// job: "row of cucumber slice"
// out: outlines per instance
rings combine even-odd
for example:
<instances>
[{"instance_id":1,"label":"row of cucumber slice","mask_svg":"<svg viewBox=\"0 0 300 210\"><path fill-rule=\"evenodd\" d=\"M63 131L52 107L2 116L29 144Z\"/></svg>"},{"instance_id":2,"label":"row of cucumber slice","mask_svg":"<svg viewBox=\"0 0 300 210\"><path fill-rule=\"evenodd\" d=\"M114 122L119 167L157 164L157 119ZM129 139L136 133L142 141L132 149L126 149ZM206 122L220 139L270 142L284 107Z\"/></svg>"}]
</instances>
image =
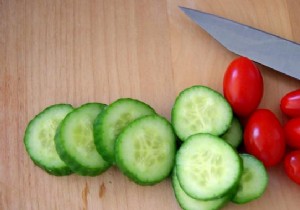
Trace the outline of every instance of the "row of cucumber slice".
<instances>
[{"instance_id":1,"label":"row of cucumber slice","mask_svg":"<svg viewBox=\"0 0 300 210\"><path fill-rule=\"evenodd\" d=\"M172 110L171 123L157 114L153 108L143 102L128 98L122 98L108 105L97 103L88 103L76 108L68 104L59 104L48 107L30 121L25 132L24 142L27 151L34 163L51 174L59 176L74 173L85 176L96 176L107 170L110 166L115 165L127 176L136 183L143 185L153 185L165 179L172 171L172 180L174 192L178 202L183 209L219 209L230 200L237 203L245 203L260 197L264 192L268 182L268 177L264 166L254 157L246 154L238 155L236 148L241 144L243 136L242 127L237 118L233 116L231 107L221 94L208 87L202 86L193 86L182 91L176 99ZM181 145L176 153L176 135L181 141Z\"/></svg>"},{"instance_id":2,"label":"row of cucumber slice","mask_svg":"<svg viewBox=\"0 0 300 210\"><path fill-rule=\"evenodd\" d=\"M56 175L68 175L74 172L80 175L87 176L95 176L100 174L106 170L112 165L116 164L121 171L135 182L145 185L150 185L161 181L169 175L174 165L176 148L176 139L171 125L167 120L160 116L148 105L138 100L127 98L122 98L109 105L98 103L87 103L75 109L70 104L59 104L48 107L34 118L29 124L26 130L24 140L25 146L32 160L39 166L51 174Z\"/></svg>"}]
</instances>

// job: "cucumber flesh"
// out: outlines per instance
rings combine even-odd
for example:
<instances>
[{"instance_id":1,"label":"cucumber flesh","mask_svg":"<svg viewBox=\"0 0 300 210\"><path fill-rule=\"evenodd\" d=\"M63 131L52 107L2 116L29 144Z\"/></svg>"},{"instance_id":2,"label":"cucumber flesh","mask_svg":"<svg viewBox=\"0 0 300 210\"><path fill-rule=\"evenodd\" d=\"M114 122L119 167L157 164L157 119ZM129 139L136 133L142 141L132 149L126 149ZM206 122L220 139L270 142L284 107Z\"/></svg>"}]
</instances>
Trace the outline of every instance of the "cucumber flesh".
<instances>
[{"instance_id":1,"label":"cucumber flesh","mask_svg":"<svg viewBox=\"0 0 300 210\"><path fill-rule=\"evenodd\" d=\"M115 146L116 164L125 175L135 182L142 185L153 185L165 179L170 173L174 165L176 145L175 135L169 122L165 119L156 115L150 115L138 119L129 124L118 137Z\"/></svg>"},{"instance_id":2,"label":"cucumber flesh","mask_svg":"<svg viewBox=\"0 0 300 210\"><path fill-rule=\"evenodd\" d=\"M236 148L242 143L243 137L243 131L242 126L238 119L235 117L233 117L231 126L230 127L221 137L223 139L228 143L235 148Z\"/></svg>"},{"instance_id":3,"label":"cucumber flesh","mask_svg":"<svg viewBox=\"0 0 300 210\"><path fill-rule=\"evenodd\" d=\"M242 154L240 155L243 161L244 168L241 179L239 183L238 188L236 195L231 199L235 203L241 204L249 202L258 198L262 196L262 195L266 189L268 182L268 175L264 166L260 161L253 156L248 154Z\"/></svg>"},{"instance_id":4,"label":"cucumber flesh","mask_svg":"<svg viewBox=\"0 0 300 210\"><path fill-rule=\"evenodd\" d=\"M195 199L186 194L185 192L180 185L178 179L176 175L176 170L174 167L174 171L172 177L172 184L174 192L176 199L183 210L215 210L219 209L228 203L229 200L231 196L230 194L224 196L220 198L204 201L206 200L201 200Z\"/></svg>"},{"instance_id":5,"label":"cucumber flesh","mask_svg":"<svg viewBox=\"0 0 300 210\"><path fill-rule=\"evenodd\" d=\"M193 86L182 91L176 99L175 103L172 109L172 124L176 133L181 140L184 141L190 136L197 133L209 133L217 136L222 134L230 127L233 115L232 110L229 104L221 94L215 91L208 87L204 86Z\"/></svg>"},{"instance_id":6,"label":"cucumber flesh","mask_svg":"<svg viewBox=\"0 0 300 210\"><path fill-rule=\"evenodd\" d=\"M104 111L99 114L96 119L94 125L94 141L97 150L105 160L111 163L115 163L114 156L115 158L114 149L115 141L120 133L129 123L138 118L144 116L148 115L155 114L155 110L148 105L140 101L134 99L126 98L121 98L106 107Z\"/></svg>"},{"instance_id":7,"label":"cucumber flesh","mask_svg":"<svg viewBox=\"0 0 300 210\"><path fill-rule=\"evenodd\" d=\"M98 175L108 169L110 165L109 163L103 160L102 156L98 153L94 144L93 129L93 123L96 117L103 109L106 105L98 103L87 103L76 109L72 112L67 115L60 125L57 131L55 138L55 142L57 151L62 160L76 173L81 175L88 176L93 176Z\"/></svg>"},{"instance_id":8,"label":"cucumber flesh","mask_svg":"<svg viewBox=\"0 0 300 210\"><path fill-rule=\"evenodd\" d=\"M27 151L29 155L36 165L48 172L50 174L60 176L64 175L68 175L72 173L71 169L61 160L55 148L54 138L56 130L60 122L64 119L67 114L73 110L72 106L68 104L57 104L48 107L38 114L35 118L31 120L26 129L24 139L24 143Z\"/></svg>"},{"instance_id":9,"label":"cucumber flesh","mask_svg":"<svg viewBox=\"0 0 300 210\"><path fill-rule=\"evenodd\" d=\"M207 200L213 199L221 197L230 192L239 182L242 172L242 163L240 157L234 149L221 138L208 134L195 134L187 139L181 146L177 153L176 164L177 175L181 186L188 195L196 199Z\"/></svg>"}]
</instances>

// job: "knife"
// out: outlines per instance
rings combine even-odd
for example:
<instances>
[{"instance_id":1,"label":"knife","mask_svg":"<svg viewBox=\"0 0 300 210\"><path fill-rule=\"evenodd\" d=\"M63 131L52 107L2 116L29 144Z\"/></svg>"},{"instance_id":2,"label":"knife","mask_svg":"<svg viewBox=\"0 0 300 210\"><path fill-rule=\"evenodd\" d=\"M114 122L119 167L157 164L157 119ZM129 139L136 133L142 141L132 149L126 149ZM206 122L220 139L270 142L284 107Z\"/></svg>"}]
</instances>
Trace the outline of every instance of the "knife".
<instances>
[{"instance_id":1,"label":"knife","mask_svg":"<svg viewBox=\"0 0 300 210\"><path fill-rule=\"evenodd\" d=\"M299 44L277 36L234 21L211 14L188 8L180 7L180 9L196 23L200 26L214 38L229 50L235 53L246 57L258 63L262 64L280 72L300 80L300 46Z\"/></svg>"}]
</instances>

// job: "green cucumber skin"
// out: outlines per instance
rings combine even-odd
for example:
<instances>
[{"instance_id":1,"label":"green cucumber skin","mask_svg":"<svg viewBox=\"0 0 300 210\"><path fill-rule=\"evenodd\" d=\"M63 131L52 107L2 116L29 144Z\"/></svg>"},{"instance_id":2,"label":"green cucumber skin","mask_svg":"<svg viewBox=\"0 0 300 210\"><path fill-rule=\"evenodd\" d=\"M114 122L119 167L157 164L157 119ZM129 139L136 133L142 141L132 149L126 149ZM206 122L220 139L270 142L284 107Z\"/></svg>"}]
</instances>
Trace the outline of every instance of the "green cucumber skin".
<instances>
[{"instance_id":1,"label":"green cucumber skin","mask_svg":"<svg viewBox=\"0 0 300 210\"><path fill-rule=\"evenodd\" d=\"M49 106L42 111L38 114L32 119L30 121L25 131L24 139L23 140L25 147L26 150L29 155L29 156L34 163L36 165L48 173L48 174L56 176L66 176L72 174L73 172L67 165L63 167L60 168L50 167L45 166L44 164L30 155L30 149L28 143L28 142L30 138L30 131L31 127L34 122L35 119L39 118L45 113L49 110L56 107L63 106L70 107L68 108L73 109L72 105L60 103L61 104L56 104Z\"/></svg>"},{"instance_id":2,"label":"green cucumber skin","mask_svg":"<svg viewBox=\"0 0 300 210\"><path fill-rule=\"evenodd\" d=\"M239 155L242 157L247 158L251 158L259 163L259 168L260 166L263 170L264 168L264 176L266 183L266 184L261 194L257 194L256 196L246 197L242 199L240 198L236 198L236 194L238 193L239 185L239 183L237 184L235 193L232 198L231 201L236 204L244 204L250 202L259 198L263 195L267 187L269 180L268 174L263 164L257 159L253 156L249 154L244 153Z\"/></svg>"},{"instance_id":3,"label":"green cucumber skin","mask_svg":"<svg viewBox=\"0 0 300 210\"><path fill-rule=\"evenodd\" d=\"M176 145L175 138L175 134L173 129L170 123L164 118L160 116L156 115L149 115L137 119L132 122L128 125L126 129L123 130L118 137L116 141L115 148L115 158L117 167L118 167L123 174L129 178L129 179L137 184L144 186L149 186L154 185L162 181L168 177L170 175L175 164ZM158 180L152 181L144 181L139 179L135 174L128 170L124 163L124 160L118 155L119 153L120 148L118 148L118 143L116 142L121 141L121 140L126 131L127 128L134 127L138 123L145 118L149 118L147 117L159 118L161 119L172 129L174 137L174 141L173 150L172 154L168 154L173 157L172 164L172 166L169 173L163 176Z\"/></svg>"},{"instance_id":4,"label":"green cucumber skin","mask_svg":"<svg viewBox=\"0 0 300 210\"><path fill-rule=\"evenodd\" d=\"M235 192L241 178L243 169L243 162L237 151L229 144L219 137L211 134L203 133L197 133L199 134L194 134L190 136L189 137L186 141L184 141L182 146L186 145L189 141L193 139L193 137L200 135L201 136L206 136L204 135L212 136L218 139L218 141L227 145L236 155L239 167L242 170L239 170L237 176L236 180L232 185L232 186L228 188L228 190L223 192L217 196L213 197L205 198L204 197L200 199L203 200L208 200L220 198L226 196L227 194L231 194L229 195L234 196L234 192ZM180 168L180 165L178 165L178 160L180 153L180 151L177 151L176 158L176 162L175 166L176 168ZM186 194L195 199L199 199L201 198L194 197L193 195L186 193ZM182 184L179 182L182 188L184 188ZM179 177L178 179L180 179Z\"/></svg>"},{"instance_id":5,"label":"green cucumber skin","mask_svg":"<svg viewBox=\"0 0 300 210\"><path fill-rule=\"evenodd\" d=\"M227 142L232 146L235 148L239 148L237 147L242 143L243 137L243 129L241 124L237 117L234 116L232 122L232 124L229 128L225 133L221 135L221 138L225 140ZM234 135L234 141L230 138ZM238 135L240 136L237 136Z\"/></svg>"},{"instance_id":6,"label":"green cucumber skin","mask_svg":"<svg viewBox=\"0 0 300 210\"><path fill-rule=\"evenodd\" d=\"M181 200L179 192L176 191L179 190L175 188L179 187L175 185L179 185L179 186L181 189L183 191L179 184L178 179L176 176L176 167L174 167L172 175L172 185L175 197L180 207L184 210L195 210L193 209L189 209L184 202L184 201ZM215 206L215 208L209 209L200 209L203 210L218 210L222 208L223 207L228 204L228 203L232 197L233 196L231 192L223 196L224 200L224 201L220 203L221 204ZM177 180L178 183L175 182L177 178ZM189 197L192 199L195 199L191 197ZM188 196L186 193L185 194Z\"/></svg>"},{"instance_id":7,"label":"green cucumber skin","mask_svg":"<svg viewBox=\"0 0 300 210\"><path fill-rule=\"evenodd\" d=\"M94 139L94 143L98 152L103 158L104 159L109 162L113 164L114 164L115 161L113 157L112 159L110 153L106 150L102 148L106 148L105 147L102 143L102 141L103 143L102 138L103 140L102 133L103 135L102 126L103 128L102 123L105 116L104 113L107 107L105 107L103 111L97 116L94 122L94 127L93 131Z\"/></svg>"},{"instance_id":8,"label":"green cucumber skin","mask_svg":"<svg viewBox=\"0 0 300 210\"><path fill-rule=\"evenodd\" d=\"M94 130L93 128L94 136L94 142L96 146L96 148L98 152L103 158L103 159L112 164L115 164L115 155L110 151L106 149L105 134L105 132L103 122L105 119L109 114L111 109L112 109L119 104L119 102L130 100L131 102L141 104L148 108L153 112L152 114L156 113L154 109L152 107L145 103L141 101L135 99L129 98L120 98L109 105L105 107L105 108L96 118L94 124Z\"/></svg>"},{"instance_id":9,"label":"green cucumber skin","mask_svg":"<svg viewBox=\"0 0 300 210\"><path fill-rule=\"evenodd\" d=\"M189 136L188 136L186 137L181 135L181 132L179 132L175 125L176 117L176 110L178 105L177 101L187 92L192 89L199 88L203 88L215 93L220 97L223 98L227 105L231 115L231 119L225 126L223 131L217 134L219 136L224 134L229 128L231 126L233 115L232 109L231 107L222 94L215 90L209 87L201 85L196 85L189 87L180 92L178 96L176 98L173 106L171 112L171 124L173 125L175 133L179 138L180 140L184 142ZM190 136L196 134L196 133L192 134ZM207 132L202 132L205 133L209 133ZM217 135L216 134L212 134L215 135Z\"/></svg>"},{"instance_id":10,"label":"green cucumber skin","mask_svg":"<svg viewBox=\"0 0 300 210\"><path fill-rule=\"evenodd\" d=\"M88 103L84 104L67 115L65 119L62 121L57 130L55 137L55 141L56 149L59 155L64 162L70 167L72 171L79 175L84 176L96 176L102 173L108 169L108 168L112 165L106 162L105 161L103 167L99 168L94 168L88 167L83 165L77 161L76 162L76 157L73 156L67 152L66 147L63 140L61 136L61 130L64 129L65 123L69 116L73 113L77 112L82 107L98 105L102 111L106 105L101 103Z\"/></svg>"}]
</instances>

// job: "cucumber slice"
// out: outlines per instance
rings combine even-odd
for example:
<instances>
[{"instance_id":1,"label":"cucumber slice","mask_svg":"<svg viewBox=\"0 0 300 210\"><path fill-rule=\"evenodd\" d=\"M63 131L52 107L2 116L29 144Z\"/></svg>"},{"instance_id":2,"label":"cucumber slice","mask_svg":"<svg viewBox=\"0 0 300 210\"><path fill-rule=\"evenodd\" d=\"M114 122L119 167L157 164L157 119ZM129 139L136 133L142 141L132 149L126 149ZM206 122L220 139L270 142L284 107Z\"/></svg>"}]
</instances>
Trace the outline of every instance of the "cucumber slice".
<instances>
[{"instance_id":1,"label":"cucumber slice","mask_svg":"<svg viewBox=\"0 0 300 210\"><path fill-rule=\"evenodd\" d=\"M242 173L242 162L239 156L233 148L228 144L224 140L210 134L195 134L187 139L182 145L177 153L176 161L177 175L181 186L188 195L196 199L207 200L219 198L230 192L235 187L239 181Z\"/></svg>"},{"instance_id":2,"label":"cucumber slice","mask_svg":"<svg viewBox=\"0 0 300 210\"><path fill-rule=\"evenodd\" d=\"M116 164L123 173L136 183L143 185L153 185L165 179L170 173L174 165L176 145L175 135L169 122L165 119L156 115L150 115L138 119L129 124L117 138L115 146Z\"/></svg>"},{"instance_id":3,"label":"cucumber slice","mask_svg":"<svg viewBox=\"0 0 300 210\"><path fill-rule=\"evenodd\" d=\"M55 142L57 151L62 160L76 173L80 175L89 176L93 176L98 175L108 169L110 165L108 162L104 161L100 154L98 153L94 144L93 131L93 123L96 117L103 109L106 105L98 103L89 103L83 105L67 115L60 125L57 131L55 138Z\"/></svg>"},{"instance_id":4,"label":"cucumber slice","mask_svg":"<svg viewBox=\"0 0 300 210\"><path fill-rule=\"evenodd\" d=\"M177 201L183 210L215 210L219 209L227 204L231 197L231 195L227 194L223 197L211 200L206 200L208 201L195 199L186 194L184 190L181 187L177 178L175 168L172 177L172 184L174 193Z\"/></svg>"},{"instance_id":5,"label":"cucumber slice","mask_svg":"<svg viewBox=\"0 0 300 210\"><path fill-rule=\"evenodd\" d=\"M140 101L134 99L126 98L121 98L111 104L107 107L106 107L104 111L99 114L96 119L94 125L94 141L97 150L105 160L111 163L115 163L114 156L114 147L115 141L117 137L120 133L129 123L138 118L144 116L148 115L155 114L155 110L148 105Z\"/></svg>"},{"instance_id":6,"label":"cucumber slice","mask_svg":"<svg viewBox=\"0 0 300 210\"><path fill-rule=\"evenodd\" d=\"M241 204L249 202L258 198L262 196L262 195L266 189L268 182L268 175L264 166L260 161L253 156L248 154L242 154L240 155L243 161L244 168L241 179L239 183L238 190L236 194L233 198L232 201L235 203Z\"/></svg>"},{"instance_id":7,"label":"cucumber slice","mask_svg":"<svg viewBox=\"0 0 300 210\"><path fill-rule=\"evenodd\" d=\"M222 134L230 127L233 115L231 107L222 95L208 87L202 86L193 86L186 89L180 93L176 100L172 110L172 124L176 133L181 140L184 141L190 136L197 133L209 133L217 136Z\"/></svg>"},{"instance_id":8,"label":"cucumber slice","mask_svg":"<svg viewBox=\"0 0 300 210\"><path fill-rule=\"evenodd\" d=\"M67 175L71 174L72 172L68 166L61 160L56 151L55 147L54 138L56 130L60 122L64 119L67 114L73 110L72 106L68 104L57 104L48 107L38 114L35 118L31 120L27 127L25 132L24 141L25 147L30 157L36 165L48 172L50 174L58 176Z\"/></svg>"},{"instance_id":9,"label":"cucumber slice","mask_svg":"<svg viewBox=\"0 0 300 210\"><path fill-rule=\"evenodd\" d=\"M233 117L231 126L230 127L221 137L223 139L228 143L235 148L236 148L241 144L243 137L243 131L242 126L238 119L235 117Z\"/></svg>"}]
</instances>

